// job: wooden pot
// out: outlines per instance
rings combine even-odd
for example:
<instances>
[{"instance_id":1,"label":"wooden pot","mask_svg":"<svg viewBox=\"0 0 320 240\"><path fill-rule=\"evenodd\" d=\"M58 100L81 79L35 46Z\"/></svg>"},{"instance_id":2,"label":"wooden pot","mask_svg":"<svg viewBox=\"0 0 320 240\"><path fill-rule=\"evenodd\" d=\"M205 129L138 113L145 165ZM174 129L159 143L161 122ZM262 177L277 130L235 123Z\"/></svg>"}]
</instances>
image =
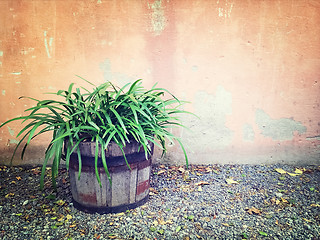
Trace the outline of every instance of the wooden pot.
<instances>
[{"instance_id":1,"label":"wooden pot","mask_svg":"<svg viewBox=\"0 0 320 240\"><path fill-rule=\"evenodd\" d=\"M102 186L99 185L95 172L95 152L96 142L83 142L79 144L82 164L80 179L78 179L79 165L77 153L72 153L70 158L69 169L70 183L74 206L78 209L90 213L112 213L125 211L134 208L143 204L148 200L149 194L151 162L154 146L153 142L149 142L151 148L151 152L146 160L144 149L139 143L134 141L128 144L123 149L131 169L128 168L120 148L117 144L113 142L109 144L105 152L106 160L112 183L111 185L106 174L101 159L99 150L98 170Z\"/></svg>"}]
</instances>

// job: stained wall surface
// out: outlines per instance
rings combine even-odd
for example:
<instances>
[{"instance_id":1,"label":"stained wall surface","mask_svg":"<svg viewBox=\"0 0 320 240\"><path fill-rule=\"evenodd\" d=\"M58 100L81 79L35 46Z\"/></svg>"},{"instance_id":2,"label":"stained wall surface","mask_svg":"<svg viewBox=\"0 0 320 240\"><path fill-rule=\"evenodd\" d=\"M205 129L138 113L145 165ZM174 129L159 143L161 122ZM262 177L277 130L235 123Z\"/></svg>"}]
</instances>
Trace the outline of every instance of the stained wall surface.
<instances>
[{"instance_id":1,"label":"stained wall surface","mask_svg":"<svg viewBox=\"0 0 320 240\"><path fill-rule=\"evenodd\" d=\"M197 114L199 118L188 116L183 119L190 130L176 131L186 146L191 163L312 163L319 164L320 156L320 1L316 0L160 0L55 0L46 1L28 0L1 0L0 7L0 122L21 115L26 107L32 106L32 101L19 99L20 96L30 96L41 99L48 97L42 93L66 89L71 82L81 85L83 81L74 75L79 75L97 84L110 80L119 85L142 78L146 87L151 87L155 82L173 92L176 96L191 102L185 109ZM0 129L0 163L8 164L13 150L17 143L16 136L22 125L15 123ZM23 162L19 161L19 154L14 160L15 164L41 163L49 136L45 136L31 145ZM169 151L165 160L180 164L184 162L183 155L178 145L169 143Z\"/></svg>"}]
</instances>

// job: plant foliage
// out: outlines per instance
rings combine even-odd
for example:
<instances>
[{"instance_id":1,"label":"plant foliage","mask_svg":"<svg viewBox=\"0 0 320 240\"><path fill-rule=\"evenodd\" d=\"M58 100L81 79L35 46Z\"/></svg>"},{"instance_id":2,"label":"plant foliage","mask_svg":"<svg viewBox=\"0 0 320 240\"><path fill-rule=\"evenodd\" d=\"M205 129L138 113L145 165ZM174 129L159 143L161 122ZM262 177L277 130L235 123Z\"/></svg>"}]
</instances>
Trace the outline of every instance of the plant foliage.
<instances>
[{"instance_id":1,"label":"plant foliage","mask_svg":"<svg viewBox=\"0 0 320 240\"><path fill-rule=\"evenodd\" d=\"M74 89L74 83L70 84L67 90L60 90L53 94L63 100L39 100L28 97L20 97L30 99L36 102L35 106L25 110L29 115L13 118L0 125L0 128L13 121L21 120L25 125L17 135L20 139L13 153L12 159L20 145L24 144L21 156L22 160L26 149L32 140L43 133L52 132L52 138L45 152L45 156L41 175L40 186L43 190L45 171L48 161L52 159L52 182L54 189L56 185L56 179L61 159L64 158L68 170L71 153L77 152L79 162L79 178L81 173L81 153L78 144L83 141L92 141L96 142L95 167L97 180L101 184L97 166L100 144L102 149L107 149L108 144L113 141L118 145L124 154L124 158L129 168L123 149L129 141L136 141L140 143L144 150L147 157L151 150L148 141L152 142L162 149L162 155L166 153L166 141L177 141L183 150L187 166L188 160L185 149L179 138L171 133L170 128L177 127L183 127L178 115L182 113L190 113L180 109L185 102L180 101L166 89L154 86L149 90L143 88L141 79L127 84L120 89L110 82L106 82L98 86L80 77L92 86L94 90L90 91L83 87ZM105 152L101 150L101 159L106 173L110 180ZM165 93L169 94L169 98L164 100L163 97Z\"/></svg>"}]
</instances>

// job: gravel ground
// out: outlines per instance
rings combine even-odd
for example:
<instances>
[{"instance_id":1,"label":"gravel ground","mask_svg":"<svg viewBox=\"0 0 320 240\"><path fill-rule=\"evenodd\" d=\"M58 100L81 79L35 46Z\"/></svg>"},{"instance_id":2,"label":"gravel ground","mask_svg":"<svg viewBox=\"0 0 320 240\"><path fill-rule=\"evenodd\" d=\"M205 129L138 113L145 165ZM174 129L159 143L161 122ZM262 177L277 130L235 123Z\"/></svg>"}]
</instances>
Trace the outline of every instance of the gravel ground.
<instances>
[{"instance_id":1,"label":"gravel ground","mask_svg":"<svg viewBox=\"0 0 320 240\"><path fill-rule=\"evenodd\" d=\"M184 167L159 165L153 166L149 201L145 205L123 213L113 214L87 214L79 211L73 207L67 171L61 168L57 192L51 190L50 169L48 169L45 191L39 191L40 168L25 168L0 166L0 211L1 215L0 224L0 238L5 239L155 239L290 239L320 239L320 166L297 167L285 165L223 165L191 166L187 172ZM279 168L288 172L281 174Z\"/></svg>"}]
</instances>

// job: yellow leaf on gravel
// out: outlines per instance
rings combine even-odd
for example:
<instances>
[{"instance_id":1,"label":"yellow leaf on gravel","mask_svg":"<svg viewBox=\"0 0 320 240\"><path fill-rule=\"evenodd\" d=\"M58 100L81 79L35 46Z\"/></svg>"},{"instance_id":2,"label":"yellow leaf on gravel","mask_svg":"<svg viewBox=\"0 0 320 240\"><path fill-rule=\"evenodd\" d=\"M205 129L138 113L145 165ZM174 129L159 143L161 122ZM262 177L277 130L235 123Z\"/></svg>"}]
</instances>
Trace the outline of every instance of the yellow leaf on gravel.
<instances>
[{"instance_id":1,"label":"yellow leaf on gravel","mask_svg":"<svg viewBox=\"0 0 320 240\"><path fill-rule=\"evenodd\" d=\"M277 168L274 170L281 174L283 174L288 173L286 171L280 168Z\"/></svg>"},{"instance_id":2,"label":"yellow leaf on gravel","mask_svg":"<svg viewBox=\"0 0 320 240\"><path fill-rule=\"evenodd\" d=\"M159 224L162 225L166 224L166 223L163 218L159 218L158 221Z\"/></svg>"},{"instance_id":3,"label":"yellow leaf on gravel","mask_svg":"<svg viewBox=\"0 0 320 240\"><path fill-rule=\"evenodd\" d=\"M66 215L67 220L73 219L72 218L72 216L68 214L69 215Z\"/></svg>"},{"instance_id":4,"label":"yellow leaf on gravel","mask_svg":"<svg viewBox=\"0 0 320 240\"><path fill-rule=\"evenodd\" d=\"M302 218L303 220L310 223L311 221L312 223L312 221L305 218Z\"/></svg>"},{"instance_id":5,"label":"yellow leaf on gravel","mask_svg":"<svg viewBox=\"0 0 320 240\"><path fill-rule=\"evenodd\" d=\"M11 196L14 196L14 193L8 193L6 196L5 194L5 198L7 198Z\"/></svg>"},{"instance_id":6,"label":"yellow leaf on gravel","mask_svg":"<svg viewBox=\"0 0 320 240\"><path fill-rule=\"evenodd\" d=\"M61 206L65 204L65 201L61 200L58 200L57 202L56 200L56 205L57 203L60 207Z\"/></svg>"},{"instance_id":7,"label":"yellow leaf on gravel","mask_svg":"<svg viewBox=\"0 0 320 240\"><path fill-rule=\"evenodd\" d=\"M223 225L227 227L231 226L227 223L220 223Z\"/></svg>"},{"instance_id":8,"label":"yellow leaf on gravel","mask_svg":"<svg viewBox=\"0 0 320 240\"><path fill-rule=\"evenodd\" d=\"M309 206L314 207L320 207L320 204L312 204Z\"/></svg>"},{"instance_id":9,"label":"yellow leaf on gravel","mask_svg":"<svg viewBox=\"0 0 320 240\"><path fill-rule=\"evenodd\" d=\"M297 176L302 174L288 173L290 172L288 172L287 171L288 175L293 176Z\"/></svg>"},{"instance_id":10,"label":"yellow leaf on gravel","mask_svg":"<svg viewBox=\"0 0 320 240\"><path fill-rule=\"evenodd\" d=\"M252 208L247 209L247 211L250 215L254 214L261 215L261 211L258 209L254 207L250 207Z\"/></svg>"},{"instance_id":11,"label":"yellow leaf on gravel","mask_svg":"<svg viewBox=\"0 0 320 240\"><path fill-rule=\"evenodd\" d=\"M274 170L281 174L286 174L286 173L291 176L295 176L300 175L304 172L299 169L297 169L293 172L295 173L291 173L284 170L280 168L277 168Z\"/></svg>"},{"instance_id":12,"label":"yellow leaf on gravel","mask_svg":"<svg viewBox=\"0 0 320 240\"><path fill-rule=\"evenodd\" d=\"M227 181L226 182L229 184L240 184L238 182L230 178L225 180Z\"/></svg>"},{"instance_id":13,"label":"yellow leaf on gravel","mask_svg":"<svg viewBox=\"0 0 320 240\"><path fill-rule=\"evenodd\" d=\"M156 174L159 175L166 172L165 170L161 170Z\"/></svg>"}]
</instances>

